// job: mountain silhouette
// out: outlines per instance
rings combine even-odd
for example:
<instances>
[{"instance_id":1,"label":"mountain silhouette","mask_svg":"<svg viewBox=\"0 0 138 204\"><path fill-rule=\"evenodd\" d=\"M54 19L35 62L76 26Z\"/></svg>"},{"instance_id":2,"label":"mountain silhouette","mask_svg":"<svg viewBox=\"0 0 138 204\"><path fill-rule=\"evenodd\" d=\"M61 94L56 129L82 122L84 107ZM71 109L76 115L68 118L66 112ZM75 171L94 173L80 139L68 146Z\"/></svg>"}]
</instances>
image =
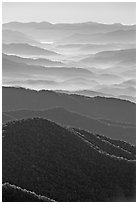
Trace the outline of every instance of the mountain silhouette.
<instances>
[{"instance_id":1,"label":"mountain silhouette","mask_svg":"<svg viewBox=\"0 0 138 204\"><path fill-rule=\"evenodd\" d=\"M70 94L72 95L57 93L53 91L47 91L43 90L39 91L32 90L21 88L7 87L3 87L2 96L3 104L2 102L3 107L3 111L19 110L23 109L32 110L41 110L58 107L63 107L68 110L71 111L88 116L92 118L97 118L108 119L114 121L125 123L130 123L135 124L136 116L136 107L135 103L129 102L129 101L112 98L98 97L93 97L93 98L82 96Z\"/></svg>"},{"instance_id":2,"label":"mountain silhouette","mask_svg":"<svg viewBox=\"0 0 138 204\"><path fill-rule=\"evenodd\" d=\"M136 29L136 25L124 25L119 23L109 24L104 24L95 22L91 22L75 23L55 23L53 24L49 22L43 21L45 22L38 22L40 23L34 22L23 23L19 22L14 22L4 23L3 25L3 29L9 29L18 30L22 29L22 30L30 28L37 29L43 29L41 30L48 29L52 29L52 31L55 27L55 31L57 29L63 29L61 30L68 29L72 30L74 29L75 31L78 30L81 32L81 30L84 31L84 28L87 29L87 33L90 28L91 30L89 31L93 32L102 31L113 31L118 30L122 28L124 30Z\"/></svg>"},{"instance_id":3,"label":"mountain silhouette","mask_svg":"<svg viewBox=\"0 0 138 204\"><path fill-rule=\"evenodd\" d=\"M67 111L66 109L62 108L56 108L47 110L40 111L22 110L14 111L4 112L2 116L3 122L11 121L28 118L39 117L49 119L64 126L67 126L79 128L91 131L94 133L102 134L107 136L110 138L121 140L128 142L135 145L136 143L136 128L134 127L129 127L121 125L116 126L109 121L108 123L104 123L101 121L84 116L73 112Z\"/></svg>"}]
</instances>

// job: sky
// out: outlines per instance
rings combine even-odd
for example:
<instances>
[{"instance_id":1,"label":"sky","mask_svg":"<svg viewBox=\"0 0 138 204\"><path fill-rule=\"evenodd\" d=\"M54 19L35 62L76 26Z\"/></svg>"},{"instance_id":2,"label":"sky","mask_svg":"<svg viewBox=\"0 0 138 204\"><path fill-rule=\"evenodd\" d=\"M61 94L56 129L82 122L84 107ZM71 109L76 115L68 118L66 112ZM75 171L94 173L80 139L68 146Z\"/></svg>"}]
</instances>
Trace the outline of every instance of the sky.
<instances>
[{"instance_id":1,"label":"sky","mask_svg":"<svg viewBox=\"0 0 138 204\"><path fill-rule=\"evenodd\" d=\"M103 23L114 23L131 24L135 24L136 22L136 4L133 2L96 2L49 2L39 2L41 3L35 2L5 2L3 3L2 4L2 19L3 23L14 21L26 22L35 21L37 22L46 21L53 23L69 23L84 22L91 21Z\"/></svg>"}]
</instances>

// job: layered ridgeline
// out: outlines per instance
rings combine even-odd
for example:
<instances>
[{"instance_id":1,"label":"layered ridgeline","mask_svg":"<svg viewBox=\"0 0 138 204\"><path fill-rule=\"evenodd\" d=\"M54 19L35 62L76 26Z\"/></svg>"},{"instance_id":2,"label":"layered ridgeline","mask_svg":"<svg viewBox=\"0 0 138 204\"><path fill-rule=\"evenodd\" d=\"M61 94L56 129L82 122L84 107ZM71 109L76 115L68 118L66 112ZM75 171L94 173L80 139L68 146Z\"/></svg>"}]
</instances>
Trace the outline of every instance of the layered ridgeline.
<instances>
[{"instance_id":1,"label":"layered ridgeline","mask_svg":"<svg viewBox=\"0 0 138 204\"><path fill-rule=\"evenodd\" d=\"M24 63L30 65L38 65L47 67L48 66L56 66L56 67L60 66L64 66L64 64L62 62L49 60L50 59L40 58L33 59L31 58L24 58L26 57L22 58L15 55L10 55L2 54L3 60L5 59L10 60L14 62L20 63Z\"/></svg>"},{"instance_id":2,"label":"layered ridgeline","mask_svg":"<svg viewBox=\"0 0 138 204\"><path fill-rule=\"evenodd\" d=\"M85 95L92 96L92 91L96 95L111 96L120 98L124 98L135 102L135 95L136 79L135 81L136 70L135 66L136 60L136 50L134 49L110 51L105 51L94 54L90 54L83 57L78 62L74 62L71 60L67 60L57 59L57 58L53 51L49 51L38 47L32 46L25 44L10 44L6 45L7 53L3 44L3 52L7 54L2 54L3 72L3 85L16 86L22 86L27 88L38 89L36 90L45 89L60 90L83 93ZM63 55L56 55L60 57L58 58L63 58Z\"/></svg>"},{"instance_id":3,"label":"layered ridgeline","mask_svg":"<svg viewBox=\"0 0 138 204\"><path fill-rule=\"evenodd\" d=\"M59 42L63 44L72 43L92 43L119 42L135 42L136 40L136 32L135 34L136 26L134 25L123 25L118 23L112 24L105 24L93 22L77 23L72 24L62 23L53 24L48 22L39 22L41 23L33 22L28 23L12 22L9 23L7 23L3 24L3 31L7 34L3 41L7 43L10 38L10 42L18 43L19 42L36 43L31 40L42 42ZM16 34L17 38L11 37L16 35L12 33L14 31ZM8 32L6 33L7 30L12 31L11 33ZM22 32L25 35L21 35Z\"/></svg>"},{"instance_id":4,"label":"layered ridgeline","mask_svg":"<svg viewBox=\"0 0 138 204\"><path fill-rule=\"evenodd\" d=\"M32 119L20 120L13 122L9 122L3 125L3 182L8 182L37 193L38 194L51 198L57 201L135 201L135 173L136 169L135 162L135 147L123 142L109 139L103 136L97 135L78 129L71 128L67 129L45 119L37 118Z\"/></svg>"},{"instance_id":5,"label":"layered ridgeline","mask_svg":"<svg viewBox=\"0 0 138 204\"><path fill-rule=\"evenodd\" d=\"M59 55L56 53L51 51L38 47L27 44L22 44L24 43L18 44L15 43L11 44L3 44L2 47L4 53L9 54L24 55L31 55L36 56L41 55L39 56L43 56L47 55L45 56L54 55Z\"/></svg>"},{"instance_id":6,"label":"layered ridgeline","mask_svg":"<svg viewBox=\"0 0 138 204\"><path fill-rule=\"evenodd\" d=\"M112 98L100 97L92 97L94 98L89 97L81 96L73 94L70 95L62 93L58 93L53 91L44 90L38 91L21 88L7 87L3 87L2 96L3 107L3 111L19 110L23 109L36 110L42 110L50 108L59 107L63 107L68 110L73 111L80 114L86 115L92 118L99 118L112 120L117 122L126 123L130 123L135 124L136 120L136 104L125 100L116 99Z\"/></svg>"},{"instance_id":7,"label":"layered ridgeline","mask_svg":"<svg viewBox=\"0 0 138 204\"><path fill-rule=\"evenodd\" d=\"M13 121L17 120L22 119L37 117L49 119L55 122L64 126L80 128L96 133L100 134L105 135L110 138L126 141L132 144L136 144L136 128L134 124L130 124L120 123L116 124L115 122L111 121L105 121L101 119L97 119L91 118L87 116L72 112L60 107L61 108L56 108L45 110L38 111L26 110L21 110L13 111L3 112L2 117L3 123L6 123L8 121Z\"/></svg>"},{"instance_id":8,"label":"layered ridgeline","mask_svg":"<svg viewBox=\"0 0 138 204\"><path fill-rule=\"evenodd\" d=\"M59 93L51 91L36 91L27 89L19 88L3 87L3 123L10 121L26 118L38 117L50 119L62 125L85 129L86 130L108 136L108 137L125 141L135 145L136 140L135 113L135 104L128 101L117 99L112 98L96 97L93 98L76 95L70 95L63 93Z\"/></svg>"}]
</instances>

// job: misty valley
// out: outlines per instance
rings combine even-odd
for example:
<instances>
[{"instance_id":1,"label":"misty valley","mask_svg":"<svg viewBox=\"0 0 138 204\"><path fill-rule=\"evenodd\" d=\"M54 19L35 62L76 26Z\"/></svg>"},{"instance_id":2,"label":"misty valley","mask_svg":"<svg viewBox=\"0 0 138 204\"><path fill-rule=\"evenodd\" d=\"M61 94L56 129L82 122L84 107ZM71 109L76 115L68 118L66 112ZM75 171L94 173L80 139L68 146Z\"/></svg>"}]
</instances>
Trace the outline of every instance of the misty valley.
<instances>
[{"instance_id":1,"label":"misty valley","mask_svg":"<svg viewBox=\"0 0 138 204\"><path fill-rule=\"evenodd\" d=\"M3 202L119 202L136 202L136 25L125 25L120 23L106 24L94 22L70 23L52 23L44 21L45 22L13 22L3 23L2 28L2 198Z\"/></svg>"}]
</instances>

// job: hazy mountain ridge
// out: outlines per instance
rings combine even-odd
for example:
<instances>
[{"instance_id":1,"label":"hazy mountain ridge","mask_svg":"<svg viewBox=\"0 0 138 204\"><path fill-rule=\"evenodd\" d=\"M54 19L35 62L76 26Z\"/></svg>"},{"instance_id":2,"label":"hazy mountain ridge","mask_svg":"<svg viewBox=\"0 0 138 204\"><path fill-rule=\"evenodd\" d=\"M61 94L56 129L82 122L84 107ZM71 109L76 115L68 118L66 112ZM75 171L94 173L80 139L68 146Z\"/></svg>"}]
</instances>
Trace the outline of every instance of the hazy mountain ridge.
<instances>
[{"instance_id":1,"label":"hazy mountain ridge","mask_svg":"<svg viewBox=\"0 0 138 204\"><path fill-rule=\"evenodd\" d=\"M135 103L136 101L136 97L125 95L116 95L118 96L113 95L108 92L109 93L106 93L106 89L104 90L102 91L104 92L97 91L87 90L83 89L85 90L72 91L60 90L54 90L57 92L61 93L74 94L86 96L91 97L99 96L104 97L110 97L119 98L124 100L128 100ZM113 86L118 86L118 87L122 85L123 85L123 83L121 84L117 84ZM128 81L124 82L124 84L128 83L126 82ZM127 88L126 89L127 91ZM120 92L120 89L119 90Z\"/></svg>"},{"instance_id":2,"label":"hazy mountain ridge","mask_svg":"<svg viewBox=\"0 0 138 204\"><path fill-rule=\"evenodd\" d=\"M115 63L115 65L121 64L122 62L122 65L125 60L129 61L133 64L137 63L136 62L136 49L128 49L126 50L120 50L110 51L112 50L108 51L104 51L97 53L96 54L92 56L82 60L82 62L90 63L94 63L92 65L96 63L98 64L99 63L103 64L103 68L105 63L108 65L108 63Z\"/></svg>"},{"instance_id":3,"label":"hazy mountain ridge","mask_svg":"<svg viewBox=\"0 0 138 204\"><path fill-rule=\"evenodd\" d=\"M15 62L11 60L9 60L10 56L8 59L3 57L2 63L3 67L3 83L4 85L17 86L21 86L32 88L41 89L45 89L46 86L48 90L52 87L55 90L58 86L59 88L64 86L66 87L70 85L71 87L75 84L76 88L79 83L80 82L75 80L73 84L72 85L72 81L74 78L85 77L83 78L88 78L90 79L93 74L91 71L81 68L72 67L68 68L63 66L60 67L56 66L49 67L48 65L47 67L36 65L28 65L24 63ZM15 82L15 77L17 78ZM39 80L38 78L39 75Z\"/></svg>"},{"instance_id":4,"label":"hazy mountain ridge","mask_svg":"<svg viewBox=\"0 0 138 204\"><path fill-rule=\"evenodd\" d=\"M15 62L20 63L24 63L29 65L33 65L48 66L65 66L65 64L61 63L63 62L57 61L53 61L48 59L42 58L35 58L37 59L29 58L25 58L14 55L10 55L2 54L3 59L8 59Z\"/></svg>"},{"instance_id":5,"label":"hazy mountain ridge","mask_svg":"<svg viewBox=\"0 0 138 204\"><path fill-rule=\"evenodd\" d=\"M7 30L2 30L2 34L3 38L2 37L2 42L6 44L11 43L9 44L14 43L24 43L22 44L26 43L33 44L38 44L37 41L33 40L32 39L30 36L28 36L25 34L19 31L10 30L6 29Z\"/></svg>"},{"instance_id":6,"label":"hazy mountain ridge","mask_svg":"<svg viewBox=\"0 0 138 204\"><path fill-rule=\"evenodd\" d=\"M71 30L76 29L74 30L79 30L80 33L81 31L81 30L85 28L85 30L92 29L89 31L93 32L106 31L108 30L109 31L113 30L111 31L117 30L122 28L122 30L126 30L135 29L136 27L136 25L130 25L116 24L105 24L94 22L75 23L58 23L54 24L47 22L39 22L41 23L33 22L26 23L16 22L11 22L3 24L3 29L12 29L16 30L21 29L40 29L54 29L52 28L59 29L67 29Z\"/></svg>"},{"instance_id":7,"label":"hazy mountain ridge","mask_svg":"<svg viewBox=\"0 0 138 204\"><path fill-rule=\"evenodd\" d=\"M53 55L57 55L59 54L52 51L47 50L36 46L34 46L27 44L11 43L13 44L3 44L2 47L4 53L9 54L24 55L33 55L36 56L34 55L38 56L36 55L40 56L38 55L42 56L40 55L46 56Z\"/></svg>"},{"instance_id":8,"label":"hazy mountain ridge","mask_svg":"<svg viewBox=\"0 0 138 204\"><path fill-rule=\"evenodd\" d=\"M129 50L115 51L110 51L109 54L114 53L116 59L114 63L114 67L102 70L97 71L97 69L91 68L88 69L84 68L80 68L75 62L74 66L70 64L57 61L50 59L39 59L40 55L35 58L37 59L23 58L11 55L7 55L3 54L3 85L23 86L27 88L42 89L50 89L54 90L58 89L71 91L75 92L75 91L86 90L91 91L100 92L99 95L107 96L113 95L111 96L127 99L135 102L135 83L133 83L131 89L131 84L128 84L126 88L122 88L121 84L127 83L135 78L135 59L130 58L129 53L133 55L134 48ZM94 59L90 57L90 63L87 59L81 60L84 64L89 64L95 63L99 66L105 67L106 65L110 66L113 61L112 57L107 57L108 52L102 52L94 55ZM116 68L116 63L124 63L125 58L131 63L126 66L118 65L122 67ZM104 59L102 56L102 60L100 63L101 54L104 55ZM99 56L98 62L93 60L98 58L95 56ZM15 75L19 79L15 81ZM103 59L107 64L103 64ZM120 53L125 56L122 58ZM127 56L123 54L128 52ZM83 94L85 95L92 96L89 94ZM115 67L117 71L115 73ZM37 75L39 75L39 80L37 76ZM115 85L118 84L118 87Z\"/></svg>"},{"instance_id":9,"label":"hazy mountain ridge","mask_svg":"<svg viewBox=\"0 0 138 204\"><path fill-rule=\"evenodd\" d=\"M76 33L59 41L59 43L63 44L70 43L82 43L80 42L87 43L105 43L118 42L119 43L126 42L124 43L128 42L135 43L136 41L136 30L132 30L134 29L130 30L117 30L109 32L103 33L98 33L91 35L93 34L86 34Z\"/></svg>"}]
</instances>

